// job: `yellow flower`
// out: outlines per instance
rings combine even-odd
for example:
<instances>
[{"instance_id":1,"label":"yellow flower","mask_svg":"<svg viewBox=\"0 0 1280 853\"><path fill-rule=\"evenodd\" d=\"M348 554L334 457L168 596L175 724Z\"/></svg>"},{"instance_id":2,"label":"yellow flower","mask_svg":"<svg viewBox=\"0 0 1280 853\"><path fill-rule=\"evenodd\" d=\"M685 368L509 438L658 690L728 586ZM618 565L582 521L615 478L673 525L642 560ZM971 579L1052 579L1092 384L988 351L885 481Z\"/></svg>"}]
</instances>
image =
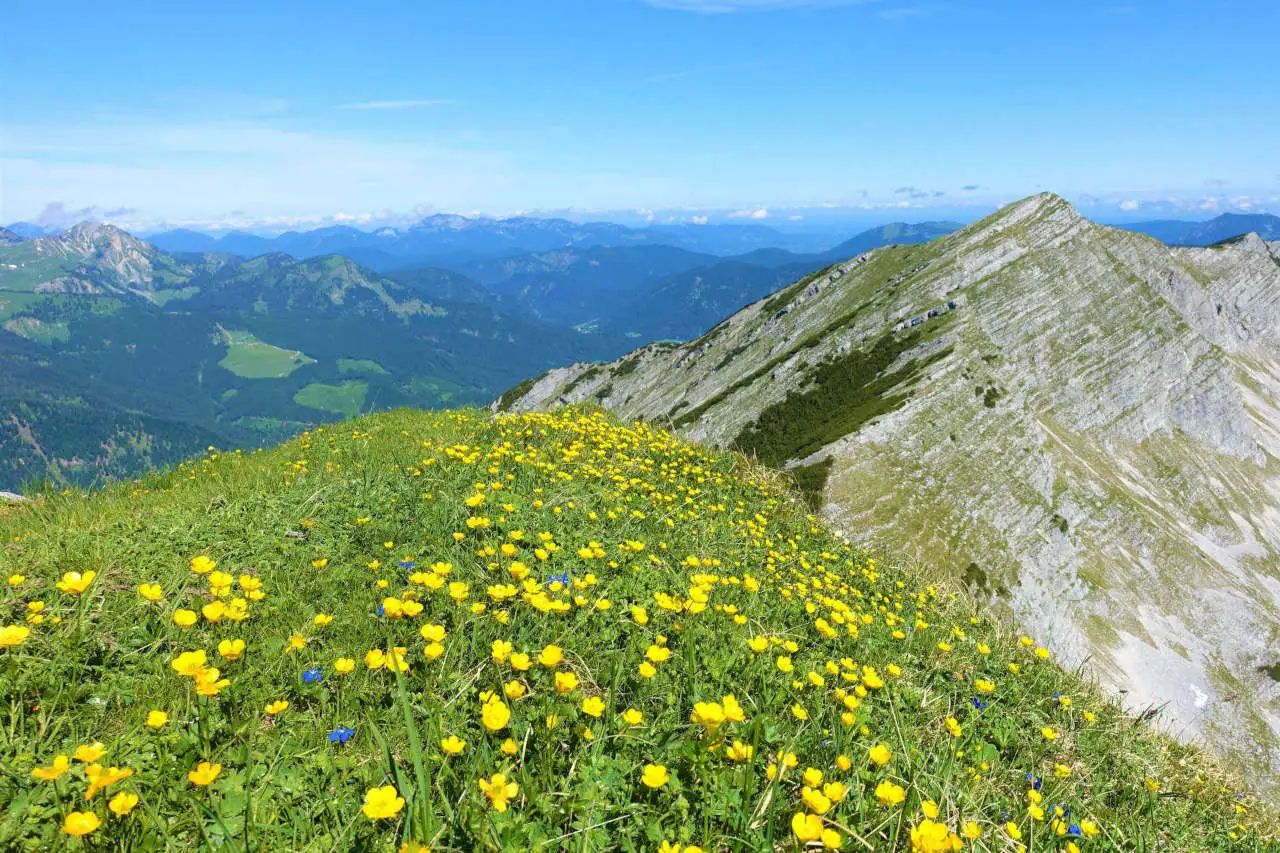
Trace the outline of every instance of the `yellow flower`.
<instances>
[{"instance_id":1,"label":"yellow flower","mask_svg":"<svg viewBox=\"0 0 1280 853\"><path fill-rule=\"evenodd\" d=\"M726 756L730 761L740 762L749 760L753 757L754 751L753 747L738 740L734 740L732 744L726 751Z\"/></svg>"},{"instance_id":2,"label":"yellow flower","mask_svg":"<svg viewBox=\"0 0 1280 853\"><path fill-rule=\"evenodd\" d=\"M555 645L548 645L539 653L538 662L545 667L552 668L558 665L563 659L563 650L559 647Z\"/></svg>"},{"instance_id":3,"label":"yellow flower","mask_svg":"<svg viewBox=\"0 0 1280 853\"><path fill-rule=\"evenodd\" d=\"M86 766L85 774L89 784L85 796L85 800L91 800L99 790L108 787L133 776L133 769L114 767L103 768L99 763L93 763Z\"/></svg>"},{"instance_id":4,"label":"yellow flower","mask_svg":"<svg viewBox=\"0 0 1280 853\"><path fill-rule=\"evenodd\" d=\"M1046 726L1041 729L1042 738L1047 741L1055 741L1059 736L1059 734L1055 728Z\"/></svg>"},{"instance_id":5,"label":"yellow flower","mask_svg":"<svg viewBox=\"0 0 1280 853\"><path fill-rule=\"evenodd\" d=\"M987 694L994 692L996 685L993 681L979 678L975 682L975 688L978 693Z\"/></svg>"},{"instance_id":6,"label":"yellow flower","mask_svg":"<svg viewBox=\"0 0 1280 853\"><path fill-rule=\"evenodd\" d=\"M114 796L108 803L108 807L110 811L119 817L127 816L137 805L139 801L139 797L135 794L122 791Z\"/></svg>"},{"instance_id":7,"label":"yellow flower","mask_svg":"<svg viewBox=\"0 0 1280 853\"><path fill-rule=\"evenodd\" d=\"M324 627L332 623L334 618L332 615L322 613L314 616L313 619L313 625L317 627Z\"/></svg>"},{"instance_id":8,"label":"yellow flower","mask_svg":"<svg viewBox=\"0 0 1280 853\"><path fill-rule=\"evenodd\" d=\"M558 693L568 693L573 691L578 686L579 680L575 673L569 672L555 672L555 688Z\"/></svg>"},{"instance_id":9,"label":"yellow flower","mask_svg":"<svg viewBox=\"0 0 1280 853\"><path fill-rule=\"evenodd\" d=\"M904 788L888 780L883 780L875 789L874 793L881 806L896 806L904 801L906 794Z\"/></svg>"},{"instance_id":10,"label":"yellow flower","mask_svg":"<svg viewBox=\"0 0 1280 853\"><path fill-rule=\"evenodd\" d=\"M19 574L13 574L8 577L8 585L12 587L19 586L26 581L26 576Z\"/></svg>"},{"instance_id":11,"label":"yellow flower","mask_svg":"<svg viewBox=\"0 0 1280 853\"><path fill-rule=\"evenodd\" d=\"M194 677L205 668L207 661L206 653L201 650L180 653L171 663L171 667L179 674L190 677Z\"/></svg>"},{"instance_id":12,"label":"yellow flower","mask_svg":"<svg viewBox=\"0 0 1280 853\"><path fill-rule=\"evenodd\" d=\"M190 564L191 571L197 574L207 574L215 568L218 563L206 556L201 555L191 559Z\"/></svg>"},{"instance_id":13,"label":"yellow flower","mask_svg":"<svg viewBox=\"0 0 1280 853\"><path fill-rule=\"evenodd\" d=\"M491 657L497 663L503 663L507 661L512 651L513 647L510 642L499 639L495 639L491 645Z\"/></svg>"},{"instance_id":14,"label":"yellow flower","mask_svg":"<svg viewBox=\"0 0 1280 853\"><path fill-rule=\"evenodd\" d=\"M948 853L960 850L963 845L959 837L950 831L946 824L927 818L911 829L910 834L913 853Z\"/></svg>"},{"instance_id":15,"label":"yellow flower","mask_svg":"<svg viewBox=\"0 0 1280 853\"><path fill-rule=\"evenodd\" d=\"M503 773L495 773L488 779L481 778L478 784L483 793L491 802L495 810L499 812L506 812L509 801L518 795L519 785L513 781L508 781Z\"/></svg>"},{"instance_id":16,"label":"yellow flower","mask_svg":"<svg viewBox=\"0 0 1280 853\"><path fill-rule=\"evenodd\" d=\"M264 709L264 714L271 716L281 713L289 707L289 702L286 700L277 700L266 705Z\"/></svg>"},{"instance_id":17,"label":"yellow flower","mask_svg":"<svg viewBox=\"0 0 1280 853\"><path fill-rule=\"evenodd\" d=\"M382 668L386 663L386 656L382 650L378 649L372 649L365 654L365 662L368 669L373 670Z\"/></svg>"},{"instance_id":18,"label":"yellow flower","mask_svg":"<svg viewBox=\"0 0 1280 853\"><path fill-rule=\"evenodd\" d=\"M198 615L193 611L185 608L181 608L174 611L172 617L172 621L178 626L184 628L190 627L195 624L198 619Z\"/></svg>"},{"instance_id":19,"label":"yellow flower","mask_svg":"<svg viewBox=\"0 0 1280 853\"><path fill-rule=\"evenodd\" d=\"M965 838L972 840L978 840L982 835L982 828L974 821L969 821L964 824L962 832Z\"/></svg>"},{"instance_id":20,"label":"yellow flower","mask_svg":"<svg viewBox=\"0 0 1280 853\"><path fill-rule=\"evenodd\" d=\"M639 725L643 719L643 713L634 708L629 708L621 714L624 721L630 726Z\"/></svg>"},{"instance_id":21,"label":"yellow flower","mask_svg":"<svg viewBox=\"0 0 1280 853\"><path fill-rule=\"evenodd\" d=\"M869 759L876 765L881 767L887 764L892 758L892 753L884 744L877 744L869 750Z\"/></svg>"},{"instance_id":22,"label":"yellow flower","mask_svg":"<svg viewBox=\"0 0 1280 853\"><path fill-rule=\"evenodd\" d=\"M647 649L645 655L646 659L655 664L664 662L669 659L671 654L670 649L662 646L651 644Z\"/></svg>"},{"instance_id":23,"label":"yellow flower","mask_svg":"<svg viewBox=\"0 0 1280 853\"><path fill-rule=\"evenodd\" d=\"M83 593L96 577L96 572L91 570L83 573L72 571L66 572L56 584L57 588L65 593L78 595Z\"/></svg>"},{"instance_id":24,"label":"yellow flower","mask_svg":"<svg viewBox=\"0 0 1280 853\"><path fill-rule=\"evenodd\" d=\"M73 811L68 813L63 823L62 829L65 834L75 837L81 837L89 834L96 830L101 824L101 820L92 812L83 812Z\"/></svg>"},{"instance_id":25,"label":"yellow flower","mask_svg":"<svg viewBox=\"0 0 1280 853\"><path fill-rule=\"evenodd\" d=\"M801 811L794 814L791 821L792 832L800 842L806 842L818 840L821 836L823 828L823 822L821 816L810 814Z\"/></svg>"},{"instance_id":26,"label":"yellow flower","mask_svg":"<svg viewBox=\"0 0 1280 853\"><path fill-rule=\"evenodd\" d=\"M584 713L594 718L599 718L603 712L605 704L601 698L597 696L591 696L582 701L581 708Z\"/></svg>"},{"instance_id":27,"label":"yellow flower","mask_svg":"<svg viewBox=\"0 0 1280 853\"><path fill-rule=\"evenodd\" d=\"M229 661L236 661L242 656L245 649L245 643L243 639L227 640L224 639L218 643L218 651L220 656Z\"/></svg>"},{"instance_id":28,"label":"yellow flower","mask_svg":"<svg viewBox=\"0 0 1280 853\"><path fill-rule=\"evenodd\" d=\"M70 765L70 760L68 756L64 755L57 755L49 767L39 767L35 768L31 771L31 775L35 778L42 781L51 781L55 780L64 774L68 769Z\"/></svg>"},{"instance_id":29,"label":"yellow flower","mask_svg":"<svg viewBox=\"0 0 1280 853\"><path fill-rule=\"evenodd\" d=\"M795 703L791 708L792 715L802 721L806 721L809 719L809 715L806 709L798 703Z\"/></svg>"},{"instance_id":30,"label":"yellow flower","mask_svg":"<svg viewBox=\"0 0 1280 853\"><path fill-rule=\"evenodd\" d=\"M638 668L638 674L643 678L648 679L656 675L657 670L649 661L643 661Z\"/></svg>"},{"instance_id":31,"label":"yellow flower","mask_svg":"<svg viewBox=\"0 0 1280 853\"><path fill-rule=\"evenodd\" d=\"M1016 841L1021 839L1022 834L1016 823L1010 821L1005 824L1005 830L1007 835L1012 839Z\"/></svg>"},{"instance_id":32,"label":"yellow flower","mask_svg":"<svg viewBox=\"0 0 1280 853\"><path fill-rule=\"evenodd\" d=\"M169 716L165 711L159 710L150 710L146 719L147 727L157 730L165 726L169 720Z\"/></svg>"},{"instance_id":33,"label":"yellow flower","mask_svg":"<svg viewBox=\"0 0 1280 853\"><path fill-rule=\"evenodd\" d=\"M85 763L91 763L95 762L106 754L107 750L101 742L93 742L95 743L78 746L72 755L72 758Z\"/></svg>"},{"instance_id":34,"label":"yellow flower","mask_svg":"<svg viewBox=\"0 0 1280 853\"><path fill-rule=\"evenodd\" d=\"M518 746L512 738L508 738L500 745L500 749L505 755L514 756L518 751Z\"/></svg>"},{"instance_id":35,"label":"yellow flower","mask_svg":"<svg viewBox=\"0 0 1280 853\"><path fill-rule=\"evenodd\" d=\"M450 735L439 742L442 750L446 756L452 756L460 754L466 748L466 742L454 735Z\"/></svg>"},{"instance_id":36,"label":"yellow flower","mask_svg":"<svg viewBox=\"0 0 1280 853\"><path fill-rule=\"evenodd\" d=\"M921 804L921 810L925 817L931 819L936 819L939 814L939 808L936 802L932 800L924 800Z\"/></svg>"},{"instance_id":37,"label":"yellow flower","mask_svg":"<svg viewBox=\"0 0 1280 853\"><path fill-rule=\"evenodd\" d=\"M334 661L334 670L340 675L346 675L351 673L355 667L355 662L353 658L341 657Z\"/></svg>"},{"instance_id":38,"label":"yellow flower","mask_svg":"<svg viewBox=\"0 0 1280 853\"><path fill-rule=\"evenodd\" d=\"M948 733L954 738L959 738L963 732L962 728L957 720L953 717L948 717L945 721L945 727Z\"/></svg>"},{"instance_id":39,"label":"yellow flower","mask_svg":"<svg viewBox=\"0 0 1280 853\"><path fill-rule=\"evenodd\" d=\"M163 598L163 589L158 583L142 583L137 588L138 594L148 602L157 602Z\"/></svg>"},{"instance_id":40,"label":"yellow flower","mask_svg":"<svg viewBox=\"0 0 1280 853\"><path fill-rule=\"evenodd\" d=\"M0 648L15 647L22 644L27 640L30 634L30 630L27 626L21 625L7 625L0 628Z\"/></svg>"},{"instance_id":41,"label":"yellow flower","mask_svg":"<svg viewBox=\"0 0 1280 853\"><path fill-rule=\"evenodd\" d=\"M395 787L391 785L370 788L366 792L362 809L363 814L371 820L378 820L391 818L398 814L405 806L405 801L398 793Z\"/></svg>"},{"instance_id":42,"label":"yellow flower","mask_svg":"<svg viewBox=\"0 0 1280 853\"><path fill-rule=\"evenodd\" d=\"M812 812L816 814L824 814L830 809L832 804L830 799L817 789L805 786L802 790L801 799L805 806Z\"/></svg>"},{"instance_id":43,"label":"yellow flower","mask_svg":"<svg viewBox=\"0 0 1280 853\"><path fill-rule=\"evenodd\" d=\"M511 715L509 707L498 698L492 696L482 705L481 714L481 720L486 730L493 732L501 730L508 724Z\"/></svg>"},{"instance_id":44,"label":"yellow flower","mask_svg":"<svg viewBox=\"0 0 1280 853\"><path fill-rule=\"evenodd\" d=\"M669 781L670 777L669 771L665 766L657 764L646 764L643 769L641 779L643 784L652 789L656 789L662 787Z\"/></svg>"},{"instance_id":45,"label":"yellow flower","mask_svg":"<svg viewBox=\"0 0 1280 853\"><path fill-rule=\"evenodd\" d=\"M222 769L222 765L205 761L201 761L196 768L188 773L188 778L192 784L199 786L208 786L218 777Z\"/></svg>"}]
</instances>

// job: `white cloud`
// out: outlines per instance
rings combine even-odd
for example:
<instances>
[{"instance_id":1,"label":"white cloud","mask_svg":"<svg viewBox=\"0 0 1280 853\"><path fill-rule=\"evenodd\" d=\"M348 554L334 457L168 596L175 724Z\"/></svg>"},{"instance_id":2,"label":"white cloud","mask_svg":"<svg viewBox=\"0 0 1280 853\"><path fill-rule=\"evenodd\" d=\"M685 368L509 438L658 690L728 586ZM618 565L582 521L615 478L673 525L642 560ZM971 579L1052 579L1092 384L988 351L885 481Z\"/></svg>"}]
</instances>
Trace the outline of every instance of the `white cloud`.
<instances>
[{"instance_id":1,"label":"white cloud","mask_svg":"<svg viewBox=\"0 0 1280 853\"><path fill-rule=\"evenodd\" d=\"M1127 212L1136 211L1140 206L1140 202L1135 199L1129 199L1121 202L1119 206L1120 209Z\"/></svg>"},{"instance_id":2,"label":"white cloud","mask_svg":"<svg viewBox=\"0 0 1280 853\"><path fill-rule=\"evenodd\" d=\"M339 105L338 109L359 110L396 110L411 109L430 106L450 105L454 101L447 99L413 99L411 100L389 100L358 102Z\"/></svg>"},{"instance_id":3,"label":"white cloud","mask_svg":"<svg viewBox=\"0 0 1280 853\"><path fill-rule=\"evenodd\" d=\"M762 220L768 218L770 212L765 208L757 208L755 209L746 209L738 210L728 214L730 218L740 218L758 220Z\"/></svg>"},{"instance_id":4,"label":"white cloud","mask_svg":"<svg viewBox=\"0 0 1280 853\"><path fill-rule=\"evenodd\" d=\"M695 225L705 225L709 222L709 217L704 215L696 215L691 217L690 221Z\"/></svg>"}]
</instances>

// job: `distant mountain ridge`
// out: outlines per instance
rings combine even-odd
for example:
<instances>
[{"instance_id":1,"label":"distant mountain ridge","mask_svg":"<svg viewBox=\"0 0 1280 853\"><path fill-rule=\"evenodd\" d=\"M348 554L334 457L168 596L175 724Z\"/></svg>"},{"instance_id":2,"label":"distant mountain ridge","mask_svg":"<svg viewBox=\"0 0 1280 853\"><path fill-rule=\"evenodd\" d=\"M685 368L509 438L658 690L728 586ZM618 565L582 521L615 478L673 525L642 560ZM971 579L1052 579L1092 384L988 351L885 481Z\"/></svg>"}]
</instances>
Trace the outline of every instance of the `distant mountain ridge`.
<instances>
[{"instance_id":1,"label":"distant mountain ridge","mask_svg":"<svg viewBox=\"0 0 1280 853\"><path fill-rule=\"evenodd\" d=\"M1176 220L1160 220L1123 224L1116 227L1148 234L1170 245L1193 246L1207 246L1255 232L1264 240L1280 240L1280 217L1268 214L1244 214L1226 213L1207 221L1199 222Z\"/></svg>"},{"instance_id":2,"label":"distant mountain ridge","mask_svg":"<svg viewBox=\"0 0 1280 853\"><path fill-rule=\"evenodd\" d=\"M384 277L342 256L330 255L298 260L280 252L247 259L224 253L167 253L111 225L84 223L60 233L0 246L0 481L0 487L14 488L31 479L84 483L185 458L211 444L250 446L289 435L311 424L375 407L406 406L432 407L481 402L520 377L531 363L551 364L588 353L601 358L622 350L597 335L552 326L460 274L422 268Z\"/></svg>"},{"instance_id":3,"label":"distant mountain ridge","mask_svg":"<svg viewBox=\"0 0 1280 853\"><path fill-rule=\"evenodd\" d=\"M494 406L522 411L585 402L676 428L695 440L740 448L789 471L826 517L902 559L962 579L1074 664L1086 661L1132 708L1154 707L1170 732L1200 741L1273 789L1280 780L1280 485L1280 244L1251 235L1207 248L1170 248L1149 237L1088 222L1060 198L1046 193L1009 206L988 218L930 243L875 249L815 272L733 314L688 344L653 343L609 363L581 363L553 370L510 389Z\"/></svg>"},{"instance_id":4,"label":"distant mountain ridge","mask_svg":"<svg viewBox=\"0 0 1280 853\"><path fill-rule=\"evenodd\" d=\"M302 232L292 231L268 238L236 231L217 238L184 228L150 235L148 241L169 252L228 252L246 257L278 250L299 258L328 254L364 255L378 269L437 263L441 258L473 258L547 251L572 247L664 245L717 255L735 254L763 247L806 249L814 240L756 224L672 225L637 228L606 222L579 223L557 218L514 217L505 219L435 214L404 228L381 228L370 232L347 226L331 226Z\"/></svg>"}]
</instances>

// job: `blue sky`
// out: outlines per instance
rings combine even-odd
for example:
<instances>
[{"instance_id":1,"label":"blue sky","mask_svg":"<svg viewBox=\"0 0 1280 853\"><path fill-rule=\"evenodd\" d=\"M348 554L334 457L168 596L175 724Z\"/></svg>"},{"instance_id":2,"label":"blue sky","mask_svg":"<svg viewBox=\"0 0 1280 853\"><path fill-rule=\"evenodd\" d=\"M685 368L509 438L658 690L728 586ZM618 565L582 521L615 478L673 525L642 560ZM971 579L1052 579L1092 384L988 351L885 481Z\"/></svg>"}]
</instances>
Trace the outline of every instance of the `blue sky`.
<instances>
[{"instance_id":1,"label":"blue sky","mask_svg":"<svg viewBox=\"0 0 1280 853\"><path fill-rule=\"evenodd\" d=\"M742 220L797 228L839 218L864 222L976 215L997 204L1044 189L1060 192L1096 218L1208 217L1225 209L1280 211L1280 64L1273 59L1280 9L1275 2L910 0L635 0L367 3L16 3L5 9L6 45L0 56L0 221L97 217L144 229L164 223L211 227L393 222L432 211L497 214L532 212L647 220Z\"/></svg>"}]
</instances>

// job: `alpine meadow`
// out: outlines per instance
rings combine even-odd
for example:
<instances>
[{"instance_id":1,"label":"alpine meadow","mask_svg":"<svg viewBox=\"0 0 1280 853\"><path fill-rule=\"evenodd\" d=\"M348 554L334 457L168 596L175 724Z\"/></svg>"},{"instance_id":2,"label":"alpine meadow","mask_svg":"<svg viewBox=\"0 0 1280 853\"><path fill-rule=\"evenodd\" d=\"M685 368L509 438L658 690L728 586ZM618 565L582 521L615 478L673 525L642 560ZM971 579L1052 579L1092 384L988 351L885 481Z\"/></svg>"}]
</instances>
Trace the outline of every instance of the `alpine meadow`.
<instances>
[{"instance_id":1,"label":"alpine meadow","mask_svg":"<svg viewBox=\"0 0 1280 853\"><path fill-rule=\"evenodd\" d=\"M750 853L1251 853L1280 849L1280 122L1274 104L1280 7L1254 0L1050 4L827 0L649 0L342 5L334 2L100 7L76 1L8 9L0 88L0 850Z\"/></svg>"}]
</instances>

